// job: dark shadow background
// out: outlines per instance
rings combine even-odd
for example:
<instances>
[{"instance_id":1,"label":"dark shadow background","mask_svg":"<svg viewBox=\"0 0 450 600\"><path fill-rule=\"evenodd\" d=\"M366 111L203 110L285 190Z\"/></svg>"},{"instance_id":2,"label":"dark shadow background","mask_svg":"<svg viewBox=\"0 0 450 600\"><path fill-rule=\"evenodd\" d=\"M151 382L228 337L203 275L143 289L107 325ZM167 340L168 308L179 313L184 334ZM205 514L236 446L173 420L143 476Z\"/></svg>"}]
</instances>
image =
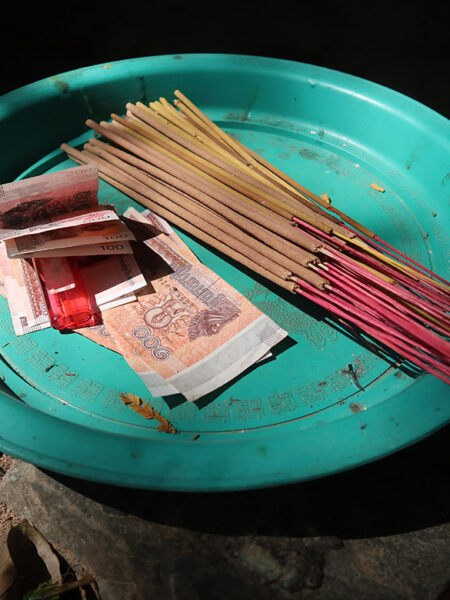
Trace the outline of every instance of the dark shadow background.
<instances>
[{"instance_id":1,"label":"dark shadow background","mask_svg":"<svg viewBox=\"0 0 450 600\"><path fill-rule=\"evenodd\" d=\"M197 52L222 52L279 57L332 68L377 82L410 96L448 117L450 113L449 46L449 3L396 3L349 1L319 2L163 3L112 4L101 2L70 1L27 4L8 2L7 10L2 7L0 93L5 93L25 84L75 68L134 57ZM319 480L271 489L221 494L176 494L127 490L58 477L64 483L104 503L151 520L205 531L235 534L291 535L295 536L334 535L344 538L369 537L415 530L448 522L450 515L450 455L447 428L411 447L375 463Z\"/></svg>"}]
</instances>

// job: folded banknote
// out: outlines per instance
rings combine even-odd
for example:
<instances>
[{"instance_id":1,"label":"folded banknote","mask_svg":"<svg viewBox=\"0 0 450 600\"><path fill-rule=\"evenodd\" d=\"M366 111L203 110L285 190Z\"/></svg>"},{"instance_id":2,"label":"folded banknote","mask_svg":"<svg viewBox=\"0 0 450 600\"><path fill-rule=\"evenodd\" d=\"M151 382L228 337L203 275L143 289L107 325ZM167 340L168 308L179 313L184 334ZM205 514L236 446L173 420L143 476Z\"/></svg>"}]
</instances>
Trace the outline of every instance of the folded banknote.
<instances>
[{"instance_id":1,"label":"folded banknote","mask_svg":"<svg viewBox=\"0 0 450 600\"><path fill-rule=\"evenodd\" d=\"M98 180L98 169L96 165L87 165L28 178L0 185L0 228L18 229L42 222L45 222L52 218L79 210L86 210L97 206Z\"/></svg>"},{"instance_id":2,"label":"folded banknote","mask_svg":"<svg viewBox=\"0 0 450 600\"><path fill-rule=\"evenodd\" d=\"M106 329L111 335L120 352L152 391L158 390L162 380L190 400L195 400L228 382L266 355L272 347L281 341L287 333L236 290L206 266L186 255L169 235L162 233L145 241L146 245L162 258L170 269L168 273L152 281L153 292L137 296L137 301L105 312L103 316Z\"/></svg>"},{"instance_id":3,"label":"folded banknote","mask_svg":"<svg viewBox=\"0 0 450 600\"><path fill-rule=\"evenodd\" d=\"M13 258L25 258L51 256L60 256L117 253L127 253L117 251L129 247L122 244L126 241L134 240L134 236L122 221L118 220L95 222L85 225L56 229L4 240L8 257Z\"/></svg>"}]
</instances>

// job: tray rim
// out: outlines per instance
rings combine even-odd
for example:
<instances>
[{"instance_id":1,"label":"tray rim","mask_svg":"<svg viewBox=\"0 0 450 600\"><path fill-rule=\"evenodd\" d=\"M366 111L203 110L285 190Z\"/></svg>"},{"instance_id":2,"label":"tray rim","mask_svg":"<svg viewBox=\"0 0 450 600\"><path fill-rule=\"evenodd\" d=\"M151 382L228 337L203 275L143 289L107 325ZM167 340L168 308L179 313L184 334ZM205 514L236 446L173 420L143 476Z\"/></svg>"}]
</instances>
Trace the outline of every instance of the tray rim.
<instances>
[{"instance_id":1,"label":"tray rim","mask_svg":"<svg viewBox=\"0 0 450 600\"><path fill-rule=\"evenodd\" d=\"M362 420L349 413L337 420L321 425L321 433L327 441L322 450L319 462L306 476L299 467L283 469L253 473L245 469L249 459L263 462L266 456L262 449L268 436L264 434L253 435L251 439L233 439L233 446L239 445L243 467L239 476L231 478L218 477L192 481L189 472L193 461L208 471L208 443L200 439L194 443L185 444L174 437L158 440L139 439L132 436L96 430L95 444L92 443L92 429L42 413L8 394L0 393L0 413L6 409L11 420L20 423L21 429L32 429L27 448L9 439L4 426L0 425L0 448L6 453L36 465L65 475L101 483L128 487L178 492L204 492L233 491L291 484L331 475L374 462L421 440L446 426L450 421L450 411L447 403L448 418L442 418L442 403L436 396L428 399L431 410L427 413L427 428L410 417L420 405L429 387L431 376L425 375L415 382L417 392L411 399L408 387L364 413L364 440L353 434L361 429ZM165 470L152 453L153 448L161 449L161 442L178 444L178 462L168 477L161 475ZM276 461L283 464L292 453L291 438L297 435L294 430L285 436L277 450ZM75 446L82 457L82 464L74 464L63 458L62 448ZM403 401L408 403L410 410L407 430L409 434L398 440L400 420L405 420ZM317 427L302 432L302 444L297 444L297 451L308 451L308 443L317 432ZM111 451L104 459L102 469L98 465L98 456L93 446L102 445L104 440ZM142 464L151 457L152 472L141 470ZM228 441L223 439L213 444L223 446L223 454L227 453ZM48 450L49 440L58 451L50 456ZM391 439L390 444L380 443L380 439ZM9 378L19 377L9 369ZM378 453L374 457L373 444L378 447ZM339 468L335 467L336 459L340 460ZM40 429L45 430L45 435L40 435ZM124 453L129 455L124 463ZM380 438L381 429L385 436Z\"/></svg>"},{"instance_id":2,"label":"tray rim","mask_svg":"<svg viewBox=\"0 0 450 600\"><path fill-rule=\"evenodd\" d=\"M55 74L44 77L18 87L0 96L0 100L8 100L11 95L18 97L24 92L28 92L34 88L38 93L40 87L47 84L51 80L59 79L67 76L71 79L71 83L76 87L81 84L81 78L77 83L77 76L81 76L94 70L103 69L107 71L116 66L138 64L143 61L152 60L195 59L199 58L203 60L212 59L221 59L226 61L232 59L254 63L260 65L264 63L266 67L274 67L281 65L295 69L301 67L312 73L317 71L324 74L329 73L338 78L341 77L356 84L368 85L382 93L386 92L390 95L394 94L399 98L403 98L408 104L413 103L430 114L443 120L450 130L450 120L436 110L402 92L370 79L328 67L291 59L261 55L219 52L215 53L205 52L197 53L180 53L140 56L97 63L71 69ZM50 89L46 91L50 95L59 91Z\"/></svg>"}]
</instances>

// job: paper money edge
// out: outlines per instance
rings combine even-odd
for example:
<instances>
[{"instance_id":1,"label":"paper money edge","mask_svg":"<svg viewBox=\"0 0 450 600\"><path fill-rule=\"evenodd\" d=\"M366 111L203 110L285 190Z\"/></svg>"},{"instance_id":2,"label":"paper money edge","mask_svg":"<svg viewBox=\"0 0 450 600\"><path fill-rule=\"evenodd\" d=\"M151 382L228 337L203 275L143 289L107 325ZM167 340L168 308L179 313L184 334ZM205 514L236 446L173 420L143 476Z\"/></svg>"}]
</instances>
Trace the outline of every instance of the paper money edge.
<instances>
[{"instance_id":1,"label":"paper money edge","mask_svg":"<svg viewBox=\"0 0 450 600\"><path fill-rule=\"evenodd\" d=\"M222 386L241 374L265 355L273 347L289 334L266 315L262 315L226 343L195 363L189 368L164 380L177 388L188 401L193 401ZM236 362L233 358L240 353L236 350L236 344L240 339L244 342L246 350ZM139 372L139 376L145 381L147 375L155 371ZM209 363L209 368L205 371L203 363ZM217 368L213 369L215 363Z\"/></svg>"}]
</instances>

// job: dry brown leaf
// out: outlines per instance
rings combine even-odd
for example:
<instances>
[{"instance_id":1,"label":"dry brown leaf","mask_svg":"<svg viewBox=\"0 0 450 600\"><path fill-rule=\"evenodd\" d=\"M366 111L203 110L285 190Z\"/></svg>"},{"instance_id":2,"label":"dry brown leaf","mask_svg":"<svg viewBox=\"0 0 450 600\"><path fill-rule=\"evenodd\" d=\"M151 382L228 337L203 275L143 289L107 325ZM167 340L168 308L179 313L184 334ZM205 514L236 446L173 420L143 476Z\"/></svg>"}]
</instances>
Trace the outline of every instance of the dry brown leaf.
<instances>
[{"instance_id":1,"label":"dry brown leaf","mask_svg":"<svg viewBox=\"0 0 450 600\"><path fill-rule=\"evenodd\" d=\"M130 393L121 393L121 399L124 403L146 419L154 419L158 420L160 424L157 428L160 431L167 433L177 433L177 431L173 425L155 409L139 397Z\"/></svg>"},{"instance_id":2,"label":"dry brown leaf","mask_svg":"<svg viewBox=\"0 0 450 600\"><path fill-rule=\"evenodd\" d=\"M26 591L32 587L44 585L49 588L58 585L61 581L60 563L57 555L49 543L37 529L26 520L22 520L9 531L6 542L0 550L0 600L12 600L27 597Z\"/></svg>"}]
</instances>

